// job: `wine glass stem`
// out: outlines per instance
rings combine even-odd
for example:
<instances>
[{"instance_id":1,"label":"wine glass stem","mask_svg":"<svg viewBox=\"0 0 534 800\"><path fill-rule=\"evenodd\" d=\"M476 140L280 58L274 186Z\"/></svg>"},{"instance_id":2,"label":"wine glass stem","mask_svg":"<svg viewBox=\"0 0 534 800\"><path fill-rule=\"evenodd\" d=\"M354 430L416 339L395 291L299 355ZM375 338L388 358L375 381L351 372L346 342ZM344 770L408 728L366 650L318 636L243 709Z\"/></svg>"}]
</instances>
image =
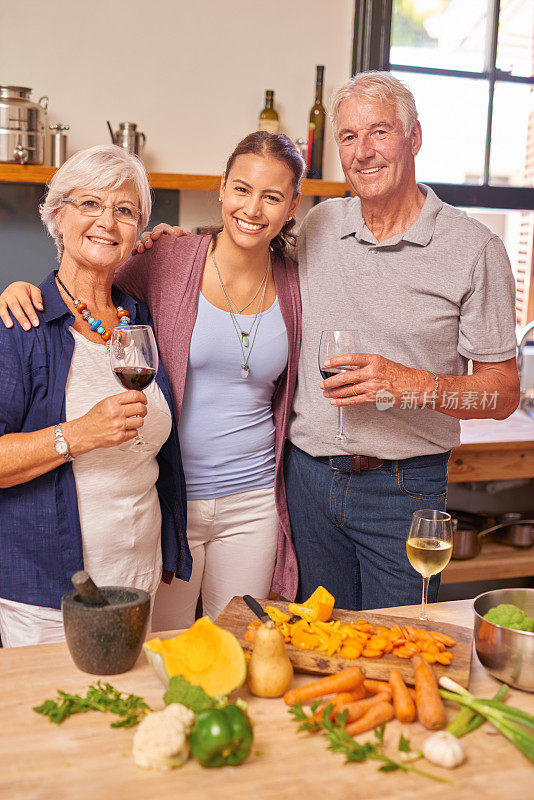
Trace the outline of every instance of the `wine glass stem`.
<instances>
[{"instance_id":1,"label":"wine glass stem","mask_svg":"<svg viewBox=\"0 0 534 800\"><path fill-rule=\"evenodd\" d=\"M342 406L338 406L338 431L336 437L336 438L341 439L345 438L344 432L343 429L343 410Z\"/></svg>"},{"instance_id":2,"label":"wine glass stem","mask_svg":"<svg viewBox=\"0 0 534 800\"><path fill-rule=\"evenodd\" d=\"M428 593L429 583L430 577L423 577L422 597L421 606L421 612L420 619L428 619L427 608Z\"/></svg>"}]
</instances>

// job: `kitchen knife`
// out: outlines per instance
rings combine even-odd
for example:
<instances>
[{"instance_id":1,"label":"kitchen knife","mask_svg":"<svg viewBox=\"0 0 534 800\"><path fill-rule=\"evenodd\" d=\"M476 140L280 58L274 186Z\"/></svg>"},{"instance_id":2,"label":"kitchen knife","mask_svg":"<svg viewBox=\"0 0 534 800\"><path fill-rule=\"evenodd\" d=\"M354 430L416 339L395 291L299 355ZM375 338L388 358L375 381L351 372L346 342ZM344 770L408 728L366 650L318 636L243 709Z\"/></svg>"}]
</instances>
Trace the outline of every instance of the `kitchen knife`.
<instances>
[{"instance_id":1,"label":"kitchen knife","mask_svg":"<svg viewBox=\"0 0 534 800\"><path fill-rule=\"evenodd\" d=\"M260 620L265 623L270 619L269 615L265 612L261 605L250 595L244 595L243 598L244 601L247 605Z\"/></svg>"},{"instance_id":2,"label":"kitchen knife","mask_svg":"<svg viewBox=\"0 0 534 800\"><path fill-rule=\"evenodd\" d=\"M266 613L262 607L252 596L248 595L244 595L243 598L244 601L248 606L258 617L262 622L267 622L271 617ZM289 624L293 624L302 618L296 615L291 615L289 620Z\"/></svg>"}]
</instances>

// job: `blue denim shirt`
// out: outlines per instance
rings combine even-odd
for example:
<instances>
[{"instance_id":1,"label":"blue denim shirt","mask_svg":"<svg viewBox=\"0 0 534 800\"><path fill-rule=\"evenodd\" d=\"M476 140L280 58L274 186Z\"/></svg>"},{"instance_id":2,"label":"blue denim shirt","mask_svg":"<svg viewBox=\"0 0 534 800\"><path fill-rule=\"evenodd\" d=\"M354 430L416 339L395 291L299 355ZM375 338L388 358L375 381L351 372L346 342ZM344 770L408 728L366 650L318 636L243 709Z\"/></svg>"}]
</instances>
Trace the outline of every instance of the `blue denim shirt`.
<instances>
[{"instance_id":1,"label":"blue denim shirt","mask_svg":"<svg viewBox=\"0 0 534 800\"><path fill-rule=\"evenodd\" d=\"M74 475L71 463L66 463L28 482L0 490L0 598L59 609L62 594L72 589L71 576L83 567L82 540ZM75 319L61 298L52 272L41 285L45 311L39 312L40 326L25 332L16 323L11 330L0 325L0 435L41 430L65 420L65 390L74 348L74 339L69 329ZM172 433L157 455L159 477L156 484L162 511L162 546L163 568L186 580L190 577L192 560L186 537L186 493L173 400L161 362L155 379L173 413ZM114 286L111 291L114 302L128 310L132 324L152 324L147 305L127 295ZM101 501L105 504L106 488L103 484Z\"/></svg>"}]
</instances>

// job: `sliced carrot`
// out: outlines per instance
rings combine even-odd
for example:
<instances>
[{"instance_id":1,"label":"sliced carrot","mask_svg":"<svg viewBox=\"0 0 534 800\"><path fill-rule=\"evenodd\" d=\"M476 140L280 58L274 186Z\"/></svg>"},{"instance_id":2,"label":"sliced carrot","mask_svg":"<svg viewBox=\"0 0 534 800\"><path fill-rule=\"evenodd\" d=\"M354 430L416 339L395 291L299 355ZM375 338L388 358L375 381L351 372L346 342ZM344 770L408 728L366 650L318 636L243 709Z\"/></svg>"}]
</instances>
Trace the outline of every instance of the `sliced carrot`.
<instances>
[{"instance_id":1,"label":"sliced carrot","mask_svg":"<svg viewBox=\"0 0 534 800\"><path fill-rule=\"evenodd\" d=\"M392 719L394 715L393 707L390 702L384 701L372 705L365 714L356 721L351 723L345 727L346 732L352 736L371 730Z\"/></svg>"},{"instance_id":2,"label":"sliced carrot","mask_svg":"<svg viewBox=\"0 0 534 800\"><path fill-rule=\"evenodd\" d=\"M365 648L364 648L362 652L362 656L368 658L379 658L383 656L383 652L380 650L375 649L367 647Z\"/></svg>"},{"instance_id":3,"label":"sliced carrot","mask_svg":"<svg viewBox=\"0 0 534 800\"><path fill-rule=\"evenodd\" d=\"M447 666L452 662L453 658L453 654L449 652L440 652L436 658L437 662L445 666Z\"/></svg>"},{"instance_id":4,"label":"sliced carrot","mask_svg":"<svg viewBox=\"0 0 534 800\"><path fill-rule=\"evenodd\" d=\"M431 667L426 661L423 654L412 657L412 664L414 668L417 713L420 721L427 729L434 730L441 728L445 725L445 712L435 676Z\"/></svg>"},{"instance_id":5,"label":"sliced carrot","mask_svg":"<svg viewBox=\"0 0 534 800\"><path fill-rule=\"evenodd\" d=\"M445 634L436 631L432 631L431 634L435 640L444 644L448 647L451 647L455 645L455 640L451 637Z\"/></svg>"},{"instance_id":6,"label":"sliced carrot","mask_svg":"<svg viewBox=\"0 0 534 800\"><path fill-rule=\"evenodd\" d=\"M321 696L338 693L342 691L350 691L355 689L363 683L364 676L358 667L348 667L335 674L327 676L311 683L287 691L284 696L284 700L288 706L293 706L299 701L303 703Z\"/></svg>"},{"instance_id":7,"label":"sliced carrot","mask_svg":"<svg viewBox=\"0 0 534 800\"><path fill-rule=\"evenodd\" d=\"M405 723L411 723L415 721L416 717L416 708L415 703L410 694L405 684L401 674L398 670L391 670L389 674L389 682L392 692L392 696L395 715L400 722Z\"/></svg>"}]
</instances>

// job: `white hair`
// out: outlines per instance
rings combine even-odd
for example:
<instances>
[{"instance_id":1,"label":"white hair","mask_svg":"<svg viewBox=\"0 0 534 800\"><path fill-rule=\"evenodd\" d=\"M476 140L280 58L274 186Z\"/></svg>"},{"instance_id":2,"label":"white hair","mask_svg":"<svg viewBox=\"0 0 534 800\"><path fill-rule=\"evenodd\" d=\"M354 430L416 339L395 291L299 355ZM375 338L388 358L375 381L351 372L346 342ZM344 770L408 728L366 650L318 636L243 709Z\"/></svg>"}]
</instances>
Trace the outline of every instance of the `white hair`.
<instances>
[{"instance_id":1,"label":"white hair","mask_svg":"<svg viewBox=\"0 0 534 800\"><path fill-rule=\"evenodd\" d=\"M141 214L137 227L139 233L148 225L152 203L148 178L145 168L139 159L117 145L100 145L80 151L68 159L56 172L50 182L47 195L44 202L39 209L42 221L55 242L60 261L63 253L63 241L57 225L56 214L63 204L63 199L75 190L83 189L104 190L115 190L129 182L133 183L137 192Z\"/></svg>"},{"instance_id":2,"label":"white hair","mask_svg":"<svg viewBox=\"0 0 534 800\"><path fill-rule=\"evenodd\" d=\"M356 74L338 89L332 98L330 114L335 136L337 141L337 125L340 106L344 101L354 97L380 101L384 103L395 105L398 117L402 124L405 136L409 136L418 117L414 97L409 87L386 71L370 71Z\"/></svg>"}]
</instances>

